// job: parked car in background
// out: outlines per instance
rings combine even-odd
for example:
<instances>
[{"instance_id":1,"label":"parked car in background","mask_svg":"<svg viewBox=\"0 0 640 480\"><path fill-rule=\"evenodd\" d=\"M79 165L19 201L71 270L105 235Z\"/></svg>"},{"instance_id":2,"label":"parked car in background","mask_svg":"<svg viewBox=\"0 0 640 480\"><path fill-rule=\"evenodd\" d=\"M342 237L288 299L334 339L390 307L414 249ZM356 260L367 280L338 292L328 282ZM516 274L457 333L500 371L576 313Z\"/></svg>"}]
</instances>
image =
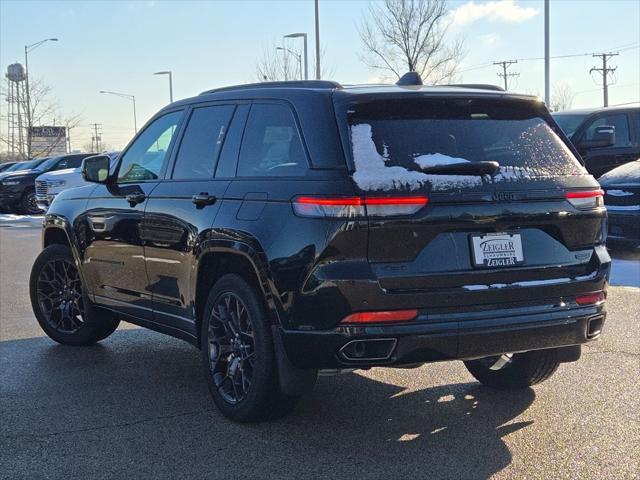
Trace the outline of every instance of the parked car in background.
<instances>
[{"instance_id":1,"label":"parked car in background","mask_svg":"<svg viewBox=\"0 0 640 480\"><path fill-rule=\"evenodd\" d=\"M603 174L623 164L634 161L640 157L640 106L619 106L613 107L575 110L552 113L553 117L578 150L584 161L587 170L597 178ZM613 127L613 138L607 133L608 129L603 127Z\"/></svg>"},{"instance_id":2,"label":"parked car in background","mask_svg":"<svg viewBox=\"0 0 640 480\"><path fill-rule=\"evenodd\" d=\"M0 173L1 173L17 163L19 162L5 162L0 164Z\"/></svg>"},{"instance_id":3,"label":"parked car in background","mask_svg":"<svg viewBox=\"0 0 640 480\"><path fill-rule=\"evenodd\" d=\"M37 177L35 181L36 203L41 210L46 211L49 207L57 194L64 190L88 184L84 179L81 172L81 166L78 167L52 171L43 174ZM106 152L101 155L108 155L114 161L120 152Z\"/></svg>"},{"instance_id":4,"label":"parked car in background","mask_svg":"<svg viewBox=\"0 0 640 480\"><path fill-rule=\"evenodd\" d=\"M629 246L633 248L640 246L640 158L634 162L630 162L607 173L598 179L605 193L604 198L608 214L608 234L607 243L612 246Z\"/></svg>"},{"instance_id":5,"label":"parked car in background","mask_svg":"<svg viewBox=\"0 0 640 480\"><path fill-rule=\"evenodd\" d=\"M215 404L229 419L252 422L285 414L313 387L318 371L380 367L410 367L441 360L463 360L471 374L486 386L504 389L524 389L548 379L563 362L577 361L583 344L599 339L605 320L605 291L612 261L605 247L606 217L600 186L576 158L577 153L538 98L475 86L421 86L410 73L399 85L347 87L328 81L273 82L217 89L168 105L144 126L112 167L108 156L95 156L83 162L84 178L96 184L60 192L43 221L43 249L31 269L30 294L35 316L46 334L61 344L82 345L98 342L113 333L121 319L189 341L201 349L203 371Z\"/></svg>"},{"instance_id":6,"label":"parked car in background","mask_svg":"<svg viewBox=\"0 0 640 480\"><path fill-rule=\"evenodd\" d=\"M35 179L43 173L72 167L76 168L80 166L84 158L93 155L88 153L80 154L68 154L49 158L43 161L39 160L35 160L26 164L24 169L7 172L0 174L0 204L3 210L10 211L15 211L26 214L35 214L40 212L40 208L37 206L35 190Z\"/></svg>"},{"instance_id":7,"label":"parked car in background","mask_svg":"<svg viewBox=\"0 0 640 480\"><path fill-rule=\"evenodd\" d=\"M31 170L48 160L48 156L43 158L35 159L24 161L17 162L2 172L0 172L0 179L1 179L9 175L10 172Z\"/></svg>"}]
</instances>

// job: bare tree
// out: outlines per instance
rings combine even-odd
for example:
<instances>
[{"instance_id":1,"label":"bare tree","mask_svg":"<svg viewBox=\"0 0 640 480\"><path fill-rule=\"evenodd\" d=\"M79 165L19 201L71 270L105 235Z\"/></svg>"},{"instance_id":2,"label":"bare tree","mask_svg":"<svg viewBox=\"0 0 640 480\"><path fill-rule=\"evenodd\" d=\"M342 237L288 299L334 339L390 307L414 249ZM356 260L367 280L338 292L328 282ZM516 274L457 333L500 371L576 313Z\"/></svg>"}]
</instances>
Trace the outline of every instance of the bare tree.
<instances>
[{"instance_id":1,"label":"bare tree","mask_svg":"<svg viewBox=\"0 0 640 480\"><path fill-rule=\"evenodd\" d=\"M262 56L257 63L256 68L256 77L258 81L272 81L297 80L301 78L301 74L299 58L304 63L304 57L302 52L296 52L292 50L296 55L288 51L280 49L282 47L274 42L267 48L263 51ZM321 66L320 78L329 78L335 73L331 67L327 67L326 62L322 61ZM310 66L316 65L315 59L315 55L312 54L308 60ZM325 58L325 51L323 46L320 52L321 59ZM301 54L301 57L296 56Z\"/></svg>"},{"instance_id":2,"label":"bare tree","mask_svg":"<svg viewBox=\"0 0 640 480\"><path fill-rule=\"evenodd\" d=\"M66 117L61 114L59 105L52 97L52 89L41 79L31 79L30 80L30 114L31 122L33 126L49 125L55 125L67 127L67 132L79 124L81 120L81 115L73 115ZM61 146L56 143L51 143L44 151L32 152L31 139L27 132L28 126L25 117L24 130L22 137L22 144L17 146L17 150L25 157L31 152L33 156L46 156ZM0 145L7 147L10 145L9 135L8 131L0 133ZM27 106L26 98L23 97L19 99L22 112L26 112ZM7 93L4 87L2 93L3 101L7 99ZM2 116L2 123L6 125L9 118ZM64 141L61 137L59 142Z\"/></svg>"},{"instance_id":3,"label":"bare tree","mask_svg":"<svg viewBox=\"0 0 640 480\"><path fill-rule=\"evenodd\" d=\"M554 111L562 111L571 109L575 95L575 94L571 88L567 83L559 83L554 86L551 97L551 104L550 108Z\"/></svg>"},{"instance_id":4,"label":"bare tree","mask_svg":"<svg viewBox=\"0 0 640 480\"><path fill-rule=\"evenodd\" d=\"M256 66L256 75L259 81L272 81L295 80L300 78L300 69L298 59L294 57L291 53L285 50L278 50L278 46L275 42L264 49L263 53Z\"/></svg>"},{"instance_id":5,"label":"bare tree","mask_svg":"<svg viewBox=\"0 0 640 480\"><path fill-rule=\"evenodd\" d=\"M436 84L449 80L453 77L463 56L463 42L459 40L449 43L445 39L449 23L445 0L385 0L383 4L370 4L368 16L363 19L357 28L364 47L364 53L360 59L370 67L399 77L408 70L419 73L425 82Z\"/></svg>"}]
</instances>

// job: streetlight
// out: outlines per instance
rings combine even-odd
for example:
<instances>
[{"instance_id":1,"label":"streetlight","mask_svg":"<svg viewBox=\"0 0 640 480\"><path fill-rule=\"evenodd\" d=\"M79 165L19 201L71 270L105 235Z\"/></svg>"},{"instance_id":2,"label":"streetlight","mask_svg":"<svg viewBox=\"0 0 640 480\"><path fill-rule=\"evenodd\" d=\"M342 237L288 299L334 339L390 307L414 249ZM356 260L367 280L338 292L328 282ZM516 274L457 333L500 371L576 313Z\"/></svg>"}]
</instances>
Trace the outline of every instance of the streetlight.
<instances>
[{"instance_id":1,"label":"streetlight","mask_svg":"<svg viewBox=\"0 0 640 480\"><path fill-rule=\"evenodd\" d=\"M29 45L25 45L24 49L25 53L25 78L27 113L27 122L28 126L27 137L27 155L29 159L31 156L31 147L30 136L32 124L31 112L30 93L29 77L28 58L28 53L34 50L43 44L48 41L53 41L57 42L59 38L47 38L35 43Z\"/></svg>"},{"instance_id":2,"label":"streetlight","mask_svg":"<svg viewBox=\"0 0 640 480\"><path fill-rule=\"evenodd\" d=\"M116 92L108 91L104 91L102 90L98 93L105 94L109 94L117 96L123 98L131 100L133 104L134 129L135 134L137 134L137 128L136 111L135 96L133 95L125 94Z\"/></svg>"},{"instance_id":3,"label":"streetlight","mask_svg":"<svg viewBox=\"0 0 640 480\"><path fill-rule=\"evenodd\" d=\"M293 33L291 34L285 35L284 38L303 38L304 44L304 60L305 64L304 73L304 79L308 81L308 65L307 42L307 33Z\"/></svg>"},{"instance_id":4,"label":"streetlight","mask_svg":"<svg viewBox=\"0 0 640 480\"><path fill-rule=\"evenodd\" d=\"M293 55L297 60L299 65L299 69L301 80L302 78L302 56L296 52L291 50L291 49L284 47L276 47L277 50L279 50L287 52Z\"/></svg>"},{"instance_id":5,"label":"streetlight","mask_svg":"<svg viewBox=\"0 0 640 480\"><path fill-rule=\"evenodd\" d=\"M172 71L158 71L160 72L155 72L154 75L168 75L169 79L169 87L170 99L170 103L173 103L173 96L172 75Z\"/></svg>"}]
</instances>

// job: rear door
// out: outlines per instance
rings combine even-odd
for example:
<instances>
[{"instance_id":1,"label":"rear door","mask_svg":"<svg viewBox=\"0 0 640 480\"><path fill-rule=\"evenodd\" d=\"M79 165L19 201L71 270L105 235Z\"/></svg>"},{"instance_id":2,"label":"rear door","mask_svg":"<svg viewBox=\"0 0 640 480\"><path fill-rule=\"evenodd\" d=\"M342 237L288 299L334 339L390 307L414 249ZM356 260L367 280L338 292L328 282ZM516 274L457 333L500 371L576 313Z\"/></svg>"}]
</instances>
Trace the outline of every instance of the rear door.
<instances>
[{"instance_id":1,"label":"rear door","mask_svg":"<svg viewBox=\"0 0 640 480\"><path fill-rule=\"evenodd\" d=\"M363 101L344 106L342 110L348 118L355 184L367 201L369 224L368 258L383 288L389 293L434 292L431 306L473 305L527 298L531 293L518 292L508 298L499 288L526 282L565 278L588 273L594 245L602 240L603 208L582 212L566 200L567 193L577 191L590 195L599 188L547 122L548 114L541 105L527 100L479 97L451 98L413 98ZM501 168L494 174L469 174L471 163L497 161ZM435 166L442 173L432 173Z\"/></svg>"},{"instance_id":2,"label":"rear door","mask_svg":"<svg viewBox=\"0 0 640 480\"><path fill-rule=\"evenodd\" d=\"M192 110L178 146L174 161L164 180L150 194L141 231L145 247L146 266L149 277L149 291L153 297L155 320L195 334L195 312L192 300L195 296L195 277L198 252L202 245L218 211L230 179L215 179L214 175L220 152L236 106L232 104L197 105Z\"/></svg>"}]
</instances>

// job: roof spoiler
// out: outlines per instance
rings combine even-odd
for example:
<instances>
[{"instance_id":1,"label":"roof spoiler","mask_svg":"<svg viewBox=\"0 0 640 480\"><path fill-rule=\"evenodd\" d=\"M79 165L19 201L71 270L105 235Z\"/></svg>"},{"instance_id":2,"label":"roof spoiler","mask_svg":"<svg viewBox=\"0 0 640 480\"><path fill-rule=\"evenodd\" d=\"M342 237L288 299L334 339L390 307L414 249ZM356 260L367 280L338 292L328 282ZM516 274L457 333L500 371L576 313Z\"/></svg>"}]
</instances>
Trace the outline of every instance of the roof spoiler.
<instances>
[{"instance_id":1,"label":"roof spoiler","mask_svg":"<svg viewBox=\"0 0 640 480\"><path fill-rule=\"evenodd\" d=\"M491 90L496 91L506 91L505 89L499 86L490 84L449 84L447 85L443 85L441 86L455 87L473 89Z\"/></svg>"}]
</instances>

